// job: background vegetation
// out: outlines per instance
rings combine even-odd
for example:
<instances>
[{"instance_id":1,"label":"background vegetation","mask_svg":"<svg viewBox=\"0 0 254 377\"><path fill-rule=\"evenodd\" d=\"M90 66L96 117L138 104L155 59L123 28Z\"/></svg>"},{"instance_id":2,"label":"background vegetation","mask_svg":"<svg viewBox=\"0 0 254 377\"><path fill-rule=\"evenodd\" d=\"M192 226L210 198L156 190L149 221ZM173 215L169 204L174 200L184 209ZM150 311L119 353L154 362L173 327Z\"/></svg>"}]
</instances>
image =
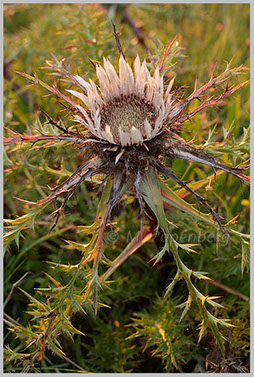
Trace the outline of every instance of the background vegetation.
<instances>
[{"instance_id":1,"label":"background vegetation","mask_svg":"<svg viewBox=\"0 0 254 377\"><path fill-rule=\"evenodd\" d=\"M217 243L217 236L212 229L204 230L190 218L179 211L168 211L168 218L176 224L175 236L184 243L191 236L191 243L201 243L196 249L200 254L185 254L184 259L187 266L209 273L215 281L214 286L204 281L197 282L201 291L212 296L222 296L220 302L226 309L214 309L214 315L230 318L236 327L223 330L226 341L226 349L223 358L209 331L198 345L197 325L200 320L198 312L193 309L180 324L181 310L175 306L186 294L185 287L178 282L172 298L163 298L165 288L175 273L175 266L169 256L153 267L149 261L156 252L156 245L150 240L115 271L109 288L102 290L103 303L109 306L101 309L96 317L75 311L72 318L73 325L87 337L77 334L73 339L61 336L59 340L66 356L61 358L48 352L41 365L41 372L75 372L83 370L91 372L199 372L214 371L247 372L249 364L249 285L248 258L238 239ZM4 112L6 127L28 135L34 127L47 131L42 114L38 108L42 108L55 118L62 114L64 122L68 123L68 117L62 113L62 106L39 86L29 87L24 78L17 75L15 71L33 74L34 69L48 85L53 79L46 70L39 70L53 54L59 58L65 57L72 71L94 78L94 68L90 61L101 62L104 55L116 63L118 56L109 16L120 27L122 44L129 58L134 58L137 52L142 58L147 56L146 47L152 50L159 40L166 46L177 34L179 45L183 48L173 71L177 74L176 86L184 86L186 95L191 92L196 78L200 84L209 78L215 62L217 73L223 70L233 56L233 67L242 64L249 67L249 4L217 4L119 5L57 4L10 4L4 6L5 20L4 87L5 91ZM91 225L99 203L94 184L89 183L79 188L67 206L66 212L55 229L50 233L52 208L47 207L37 218L33 231L29 228L16 235L16 240L9 245L5 257L5 319L26 327L31 319L27 298L24 291L33 296L36 289L53 285L46 273L51 273L48 262L76 264L80 257L79 252L64 241L85 242L84 236L76 230L78 225ZM25 213L24 206L16 197L35 202L47 195L47 186L53 187L79 165L75 151L68 147L55 146L49 149L22 148L18 145L5 155L5 218L15 218ZM249 90L247 85L225 102L225 106L204 111L187 123L182 135L186 140L194 139L196 145L202 145L215 125L216 129L212 137L215 142L223 141L223 128L227 130L235 123L226 149L214 151L224 163L236 165L242 161L236 155L248 153L246 140L236 148L249 124ZM249 233L249 187L241 187L237 179L223 173L200 191L227 220L240 216L234 228L243 233ZM111 260L117 256L140 228L138 203L129 195L115 213L116 231L107 241L106 254ZM5 336L7 351L6 372L24 370L17 354L26 354L25 341L14 336L7 325ZM174 170L187 181L200 180L211 174L210 169L178 160L173 163ZM68 277L55 273L54 278L63 282ZM76 283L81 288L86 284L82 280Z\"/></svg>"}]
</instances>

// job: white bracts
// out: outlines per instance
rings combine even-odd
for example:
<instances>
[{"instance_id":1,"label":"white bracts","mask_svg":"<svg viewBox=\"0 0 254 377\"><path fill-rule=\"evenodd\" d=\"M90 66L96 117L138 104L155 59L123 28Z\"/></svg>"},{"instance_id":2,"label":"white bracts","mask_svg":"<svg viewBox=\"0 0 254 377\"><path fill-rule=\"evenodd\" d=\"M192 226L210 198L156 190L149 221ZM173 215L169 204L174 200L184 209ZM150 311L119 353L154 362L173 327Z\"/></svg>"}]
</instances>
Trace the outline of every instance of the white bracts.
<instances>
[{"instance_id":1,"label":"white bracts","mask_svg":"<svg viewBox=\"0 0 254 377\"><path fill-rule=\"evenodd\" d=\"M122 55L119 60L119 76L116 72L109 60L104 58L104 68L100 65L96 65L96 72L99 82L99 87L97 88L93 81L88 82L78 75L74 76L75 80L79 83L79 87L83 89L83 93L73 90L66 90L72 95L78 98L83 105L77 105L76 108L79 114L74 116L74 121L83 125L95 136L100 139L107 140L109 143L126 146L143 143L142 142L153 138L160 133L168 120L172 102L170 93L173 83L172 79L164 93L163 77L157 67L152 77L147 67L146 61L140 62L139 55L135 58L133 71Z\"/></svg>"}]
</instances>

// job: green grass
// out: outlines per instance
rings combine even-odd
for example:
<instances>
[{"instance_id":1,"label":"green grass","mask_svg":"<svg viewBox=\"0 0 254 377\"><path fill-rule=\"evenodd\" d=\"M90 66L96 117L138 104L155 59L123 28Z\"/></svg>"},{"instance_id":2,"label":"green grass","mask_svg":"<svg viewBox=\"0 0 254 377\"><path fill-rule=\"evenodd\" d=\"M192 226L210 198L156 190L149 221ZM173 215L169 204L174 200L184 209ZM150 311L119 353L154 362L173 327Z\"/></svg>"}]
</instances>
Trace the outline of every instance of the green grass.
<instances>
[{"instance_id":1,"label":"green grass","mask_svg":"<svg viewBox=\"0 0 254 377\"><path fill-rule=\"evenodd\" d=\"M162 299L165 289L175 274L175 266L170 256L165 256L159 264L153 267L149 261L157 252L156 246L151 240L130 257L112 275L112 283L101 292L100 301L111 308L101 308L95 318L87 307L87 315L75 310L71 318L73 326L87 336L74 335L74 342L67 336L58 336L67 358L63 359L47 351L40 368L38 363L32 368L22 355L32 350L23 350L27 344L25 338L13 336L6 325L5 344L8 348L5 372L16 371L69 372L83 370L91 372L205 372L214 368L207 360L215 363L222 358L224 365L229 365L233 356L234 365L229 372L239 372L243 366L248 367L249 353L249 304L240 298L204 281L194 282L202 293L220 297L225 309L214 308L213 314L218 317L231 319L236 328L221 329L228 342L223 358L209 330L199 344L197 327L200 321L200 313L195 308L179 323L181 311L175 304L187 298L185 285L177 282L172 299ZM54 77L40 69L53 54L59 58L65 57L72 70L95 79L94 68L90 61L101 62L104 55L116 63L118 58L109 15L121 30L121 42L130 61L139 53L140 57L148 57L129 25L124 22L124 9L122 5L112 5L107 9L100 5L64 4L9 4L4 6L5 16L4 26L5 32L4 58L7 69L4 84L4 108L5 126L25 134L38 134L34 129L52 132L37 108L42 108L54 118L61 117L66 125L69 120L58 101L39 86L29 86L26 80L14 72L38 73L40 78L49 84L54 82ZM185 95L192 93L196 77L199 85L208 79L216 62L216 72L221 72L233 56L233 67L242 64L249 68L249 4L139 4L126 7L130 16L140 28L150 49L160 41L166 46L177 34L183 57L179 57L173 69L177 76L175 86L185 86ZM99 202L95 184L82 185L68 203L64 215L52 233L48 233L52 223L53 205L48 205L36 218L33 229L29 226L20 233L18 245L13 240L5 254L5 298L12 292L4 313L22 326L33 325L29 300L23 292L12 285L20 279L18 287L37 299L43 299L36 289L54 286L45 272L66 285L71 275L51 268L50 262L73 265L80 260L80 252L68 246L65 240L86 244L88 236L77 232L77 225L92 225ZM37 202L49 193L47 186L53 187L81 164L71 146L56 145L48 149L16 145L5 155L5 218L14 219L27 213L27 208L16 197ZM218 243L216 234L212 228L202 227L180 211L174 210L167 213L168 219L178 225L174 232L178 240L188 243L187 235L192 235L192 243L201 243L195 249L200 254L180 254L185 264L191 268L208 272L210 277L243 295L249 296L248 254L242 252L242 243L238 237ZM208 137L209 131L217 124L213 142L223 141L223 128L228 129L234 121L234 127L227 147L214 152L222 163L235 166L248 156L247 141L236 150L236 146L249 124L249 89L248 85L224 101L224 106L207 110L194 117L192 122L187 122L181 136L186 140L194 139L196 145L202 145ZM236 178L224 174L199 191L225 219L230 220L239 214L235 229L243 233L249 232L249 190L247 186L241 187ZM106 255L111 261L118 256L140 227L138 203L127 195L115 212L116 227L118 239L104 246ZM186 181L200 180L213 173L209 168L179 160L173 162L174 171ZM74 293L80 292L86 285L85 275L75 283ZM163 331L174 339L173 351L161 335ZM182 344L188 344L190 351L187 359ZM242 255L247 266L242 274ZM197 100L191 106L199 105Z\"/></svg>"}]
</instances>

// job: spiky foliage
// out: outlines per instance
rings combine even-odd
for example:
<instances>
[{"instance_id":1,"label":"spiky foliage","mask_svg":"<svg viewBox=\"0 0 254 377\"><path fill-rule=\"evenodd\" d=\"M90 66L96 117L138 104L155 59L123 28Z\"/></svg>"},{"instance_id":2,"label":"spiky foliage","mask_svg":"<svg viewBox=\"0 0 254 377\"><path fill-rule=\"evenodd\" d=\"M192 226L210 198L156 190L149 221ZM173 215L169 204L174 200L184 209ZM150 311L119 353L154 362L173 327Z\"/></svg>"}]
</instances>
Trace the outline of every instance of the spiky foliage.
<instances>
[{"instance_id":1,"label":"spiky foliage","mask_svg":"<svg viewBox=\"0 0 254 377\"><path fill-rule=\"evenodd\" d=\"M172 234L173 224L169 222L165 214L165 209L174 206L215 229L238 236L246 246L249 237L231 227L234 222L222 225L221 218L195 190L210 183L213 178L205 179L195 184L188 185L182 180L164 163L163 158L168 158L172 161L176 158L202 162L209 166L232 174L242 182L249 181L240 168L233 168L216 161L212 156L211 134L205 145L210 155L191 144L186 142L177 135L183 124L200 111L221 103L223 99L230 96L244 85L225 86L218 95L205 98L202 104L191 110L187 110L186 106L197 97L206 94L206 90L213 90L215 85L219 88L224 81L241 72L243 67L233 69L228 65L222 74L211 77L206 84L194 87L194 91L185 100L179 97L179 91L173 92L173 105L170 111L171 119L170 125L152 139L135 146L129 146L123 150L123 146L98 138L91 141L91 136L81 126L77 129L54 119L51 115L45 114L47 122L46 126L39 125L42 131L41 136L36 134L25 136L20 133L10 134L5 141L9 144L19 142L32 144L32 150L56 146L61 150L64 142L74 144L80 152L81 163L72 175L70 171L51 169L46 165L43 170L69 178L54 189L50 195L46 197L42 187L35 186L45 198L35 203L24 201L28 207L32 206L33 210L23 217L13 220L8 220L9 226L6 236L7 246L15 238L17 244L22 230L32 224L36 215L50 203L61 199L62 193L66 195L59 208L54 210L55 220L51 229L55 226L74 191L84 181L93 176L93 181L99 183L102 193L95 220L92 226L81 226L80 229L87 242L83 243L68 240L68 248L79 250L82 254L75 264L55 262L51 264L54 269L54 276L47 275L51 282L51 287L37 290L41 295L40 299L30 297L33 308L30 312L35 322L30 332L25 327L8 322L9 327L15 331L20 339L24 336L27 347L31 349L29 354L24 355L24 370L34 365L35 361L43 362L46 350L50 350L61 357L66 357L58 342L60 334L81 334L71 323L75 312L84 310L91 313L91 309L102 305L101 289L109 284L108 278L120 265L125 260L143 244L157 234L160 228L164 234L165 243L157 255L151 255L155 263L159 263L167 252L173 255L177 270L172 284L168 287L167 294L171 292L177 282L184 279L189 293L187 300L179 306L183 308L182 319L190 309L198 308L201 323L199 340L203 336L207 328L211 329L222 351L223 347L223 338L218 325L231 326L226 320L220 319L214 315L214 308L223 308L215 302L215 298L201 293L194 284L193 279L209 280L204 273L193 271L183 263L179 251L182 249L192 253L193 245L177 241ZM109 262L110 254L106 258L103 246L103 239L110 239L110 235L107 231L112 215L112 210L130 188L137 199L143 212L145 205L151 209L156 219L156 231L148 226L142 227L141 231L115 260ZM200 212L185 200L186 192L172 190L157 174L161 174L177 183L209 211L212 216ZM170 47L175 47L172 42L168 48L163 48L162 55L152 55L150 70L162 71L173 58L174 54L170 55ZM57 85L49 86L36 75L21 74L34 83L39 84L68 102L72 107L79 106L62 94ZM53 62L49 62L50 69L54 69L58 75L65 76L75 84L69 67L55 58ZM7 360L22 360L22 356L7 349ZM167 351L170 353L171 361L167 360L169 366L175 353L162 348L162 359L167 358ZM227 132L221 148L226 147L228 136ZM243 267L247 260L245 251L243 251ZM180 50L174 49L175 56ZM177 353L181 355L181 350L177 348ZM77 283L82 280L82 287ZM237 148L236 144L235 152L238 157ZM135 164L138 158L140 165ZM217 151L221 146L217 143ZM206 309L210 304L212 309ZM44 295L45 303L41 299ZM167 91L167 80L165 84Z\"/></svg>"}]
</instances>

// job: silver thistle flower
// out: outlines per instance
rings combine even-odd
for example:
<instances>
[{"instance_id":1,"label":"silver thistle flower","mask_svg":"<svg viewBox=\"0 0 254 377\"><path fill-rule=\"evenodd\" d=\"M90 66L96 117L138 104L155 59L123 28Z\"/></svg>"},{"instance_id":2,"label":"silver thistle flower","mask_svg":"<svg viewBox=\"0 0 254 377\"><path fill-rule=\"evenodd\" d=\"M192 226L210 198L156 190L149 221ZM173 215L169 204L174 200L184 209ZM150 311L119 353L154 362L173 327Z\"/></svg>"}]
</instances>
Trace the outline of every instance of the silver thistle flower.
<instances>
[{"instance_id":1,"label":"silver thistle flower","mask_svg":"<svg viewBox=\"0 0 254 377\"><path fill-rule=\"evenodd\" d=\"M93 81L88 82L79 76L73 76L84 93L79 92L72 90L66 90L82 101L86 107L78 106L77 109L80 114L74 116L76 122L83 124L91 133L99 139L104 140L110 143L123 146L128 146L136 144L140 144L153 138L161 132L170 119L169 115L172 101L172 96L170 92L174 80L173 78L164 93L163 75L160 74L159 67L156 68L153 76L149 73L145 59L141 65L138 55L134 62L134 72L121 54L119 61L119 76L116 72L109 60L104 58L104 68L100 65L96 65L96 71L99 82L99 93L96 86Z\"/></svg>"}]
</instances>

